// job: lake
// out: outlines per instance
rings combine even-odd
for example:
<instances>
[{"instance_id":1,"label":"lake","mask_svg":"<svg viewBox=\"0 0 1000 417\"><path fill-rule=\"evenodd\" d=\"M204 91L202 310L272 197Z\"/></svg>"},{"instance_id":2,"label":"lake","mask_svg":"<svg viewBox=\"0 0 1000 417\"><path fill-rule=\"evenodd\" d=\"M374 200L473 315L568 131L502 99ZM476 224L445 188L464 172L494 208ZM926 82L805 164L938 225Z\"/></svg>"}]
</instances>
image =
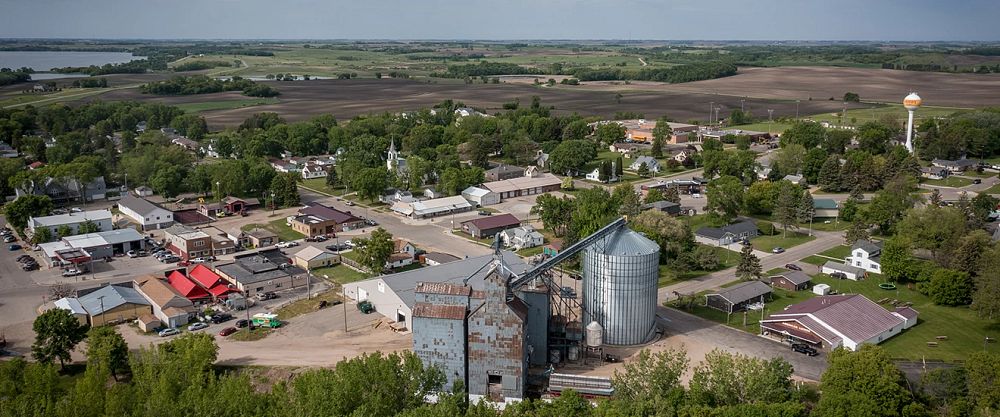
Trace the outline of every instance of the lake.
<instances>
[{"instance_id":1,"label":"lake","mask_svg":"<svg viewBox=\"0 0 1000 417\"><path fill-rule=\"evenodd\" d=\"M128 62L135 59L145 59L145 57L135 56L126 52L88 52L66 51L0 51L0 68L7 68L16 69L24 67L28 67L40 72L49 71L53 68L68 67L84 67L92 65L100 66L111 63L115 64Z\"/></svg>"}]
</instances>

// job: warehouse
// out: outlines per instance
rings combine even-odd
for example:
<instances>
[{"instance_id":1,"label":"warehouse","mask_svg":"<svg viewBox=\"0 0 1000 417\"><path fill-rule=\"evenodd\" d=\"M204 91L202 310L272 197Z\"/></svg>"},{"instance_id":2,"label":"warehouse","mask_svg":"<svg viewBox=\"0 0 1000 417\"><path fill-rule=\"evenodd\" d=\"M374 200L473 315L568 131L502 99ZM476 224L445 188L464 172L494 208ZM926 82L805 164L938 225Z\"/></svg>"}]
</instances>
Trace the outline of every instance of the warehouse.
<instances>
[{"instance_id":1,"label":"warehouse","mask_svg":"<svg viewBox=\"0 0 1000 417\"><path fill-rule=\"evenodd\" d=\"M32 237L39 228L49 228L51 236L60 236L59 229L64 227L68 227L70 231L66 236L78 234L80 226L85 223L91 223L95 226L97 231L109 231L113 229L113 216L110 210L99 210L78 212L40 217L29 217L27 225L27 234Z\"/></svg>"},{"instance_id":2,"label":"warehouse","mask_svg":"<svg viewBox=\"0 0 1000 417\"><path fill-rule=\"evenodd\" d=\"M461 227L464 232L476 238L492 238L497 234L507 229L520 226L520 220L510 214L503 214L492 216L482 217L466 221L461 223Z\"/></svg>"},{"instance_id":3,"label":"warehouse","mask_svg":"<svg viewBox=\"0 0 1000 417\"><path fill-rule=\"evenodd\" d=\"M305 285L307 272L301 268L292 264L291 260L278 249L274 248L252 253L234 256L234 263L216 266L216 271L224 279L228 281L249 297L259 293L279 291Z\"/></svg>"},{"instance_id":4,"label":"warehouse","mask_svg":"<svg viewBox=\"0 0 1000 417\"><path fill-rule=\"evenodd\" d=\"M474 208L472 204L462 196L453 196L436 199L420 201L406 202L400 201L393 204L391 208L394 212L416 219L421 219L468 211Z\"/></svg>"},{"instance_id":5,"label":"warehouse","mask_svg":"<svg viewBox=\"0 0 1000 417\"><path fill-rule=\"evenodd\" d=\"M498 194L489 190L472 186L474 187L469 187L462 192L462 196L466 199L480 207L499 204L500 198Z\"/></svg>"},{"instance_id":6,"label":"warehouse","mask_svg":"<svg viewBox=\"0 0 1000 417\"><path fill-rule=\"evenodd\" d=\"M145 246L144 238L134 229L127 228L81 235L67 236L58 241L38 245L44 255L43 259L49 267L53 267L72 262L65 254L82 251L88 257L87 262L91 259L102 259L124 254L131 250L142 250Z\"/></svg>"},{"instance_id":7,"label":"warehouse","mask_svg":"<svg viewBox=\"0 0 1000 417\"><path fill-rule=\"evenodd\" d=\"M553 191L558 191L563 181L556 176L549 173L542 173L530 176L498 181L484 183L482 187L498 195L501 202L510 198L523 196L541 194Z\"/></svg>"},{"instance_id":8,"label":"warehouse","mask_svg":"<svg viewBox=\"0 0 1000 417\"><path fill-rule=\"evenodd\" d=\"M170 226L174 223L173 212L166 209L143 198L134 196L126 193L117 204L121 214L127 217L137 224L145 231L165 228Z\"/></svg>"},{"instance_id":9,"label":"warehouse","mask_svg":"<svg viewBox=\"0 0 1000 417\"><path fill-rule=\"evenodd\" d=\"M797 343L806 343L816 347L831 350L841 346L850 350L857 350L863 343L878 344L908 328L916 324L918 312L906 306L891 312L860 294L819 296L791 306L780 312L772 314L760 322L762 334L782 340L791 340Z\"/></svg>"}]
</instances>

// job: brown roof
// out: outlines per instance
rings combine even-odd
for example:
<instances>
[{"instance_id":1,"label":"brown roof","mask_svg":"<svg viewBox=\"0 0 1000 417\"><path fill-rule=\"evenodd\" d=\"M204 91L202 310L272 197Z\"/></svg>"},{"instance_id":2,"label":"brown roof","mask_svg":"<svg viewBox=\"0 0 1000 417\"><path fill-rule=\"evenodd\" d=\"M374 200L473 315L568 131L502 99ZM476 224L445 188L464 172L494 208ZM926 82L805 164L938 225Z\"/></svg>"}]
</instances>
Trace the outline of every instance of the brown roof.
<instances>
[{"instance_id":1,"label":"brown roof","mask_svg":"<svg viewBox=\"0 0 1000 417\"><path fill-rule=\"evenodd\" d=\"M311 215L323 220L332 220L338 224L358 222L362 220L348 212L344 212L316 203L307 203L307 206L299 211L299 214Z\"/></svg>"},{"instance_id":2,"label":"brown roof","mask_svg":"<svg viewBox=\"0 0 1000 417\"><path fill-rule=\"evenodd\" d=\"M918 315L917 311L909 307L903 307L895 309L895 313L897 313L908 319L916 318Z\"/></svg>"},{"instance_id":3,"label":"brown roof","mask_svg":"<svg viewBox=\"0 0 1000 417\"><path fill-rule=\"evenodd\" d=\"M480 230L486 230L504 227L515 227L520 225L520 221L514 216L510 214L501 214L503 215L498 215L483 217L466 221L461 224L471 224L476 226Z\"/></svg>"},{"instance_id":4,"label":"brown roof","mask_svg":"<svg viewBox=\"0 0 1000 417\"><path fill-rule=\"evenodd\" d=\"M155 322L159 322L158 318L151 314L143 314L136 319L144 324L148 325Z\"/></svg>"},{"instance_id":5,"label":"brown roof","mask_svg":"<svg viewBox=\"0 0 1000 417\"><path fill-rule=\"evenodd\" d=\"M799 271L787 271L773 276L770 278L780 277L784 278L790 282L796 285L800 285L811 281L811 277L803 272Z\"/></svg>"},{"instance_id":6,"label":"brown roof","mask_svg":"<svg viewBox=\"0 0 1000 417\"><path fill-rule=\"evenodd\" d=\"M412 259L411 255L407 253L393 253L392 255L391 253L389 260L392 261L396 261L406 259Z\"/></svg>"},{"instance_id":7,"label":"brown roof","mask_svg":"<svg viewBox=\"0 0 1000 417\"><path fill-rule=\"evenodd\" d=\"M471 291L471 287L452 283L432 282L418 282L415 288L415 293L452 295L469 295Z\"/></svg>"},{"instance_id":8,"label":"brown roof","mask_svg":"<svg viewBox=\"0 0 1000 417\"><path fill-rule=\"evenodd\" d=\"M414 317L434 318L456 320L462 320L465 318L466 310L466 306L456 305L435 305L428 303L416 303L412 311Z\"/></svg>"},{"instance_id":9,"label":"brown roof","mask_svg":"<svg viewBox=\"0 0 1000 417\"><path fill-rule=\"evenodd\" d=\"M140 289L152 302L161 307L177 298L187 300L183 295L170 285L167 281L152 277L146 277L144 281L140 281Z\"/></svg>"},{"instance_id":10,"label":"brown roof","mask_svg":"<svg viewBox=\"0 0 1000 417\"><path fill-rule=\"evenodd\" d=\"M798 321L815 331L814 327L828 327L856 342L861 342L870 339L895 326L901 324L902 319L862 295L832 295L815 297L800 303L790 306L784 311L770 315L765 321L784 321L790 319ZM814 319L817 323L804 323L803 318L807 321Z\"/></svg>"},{"instance_id":11,"label":"brown roof","mask_svg":"<svg viewBox=\"0 0 1000 417\"><path fill-rule=\"evenodd\" d=\"M404 239L401 239L397 238L393 240L394 248L394 252L400 252L404 249L407 244L410 244L410 242Z\"/></svg>"},{"instance_id":12,"label":"brown roof","mask_svg":"<svg viewBox=\"0 0 1000 417\"><path fill-rule=\"evenodd\" d=\"M169 317L174 317L183 315L188 314L187 310L176 307L170 307L168 308L163 310L164 315L165 314Z\"/></svg>"}]
</instances>

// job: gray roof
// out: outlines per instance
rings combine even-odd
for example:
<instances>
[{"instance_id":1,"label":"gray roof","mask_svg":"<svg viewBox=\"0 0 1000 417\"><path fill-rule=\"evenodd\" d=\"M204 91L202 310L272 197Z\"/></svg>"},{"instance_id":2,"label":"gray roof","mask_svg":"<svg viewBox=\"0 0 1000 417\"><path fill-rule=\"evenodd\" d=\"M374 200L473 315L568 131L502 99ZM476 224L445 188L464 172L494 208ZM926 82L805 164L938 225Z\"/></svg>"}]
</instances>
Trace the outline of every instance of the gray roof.
<instances>
[{"instance_id":1,"label":"gray roof","mask_svg":"<svg viewBox=\"0 0 1000 417\"><path fill-rule=\"evenodd\" d=\"M106 285L106 286L82 296L78 298L79 303L88 311L90 315L98 315L106 311L111 310L127 303L145 305L151 305L137 290L129 287L114 285Z\"/></svg>"},{"instance_id":2,"label":"gray roof","mask_svg":"<svg viewBox=\"0 0 1000 417\"><path fill-rule=\"evenodd\" d=\"M832 269L836 271L847 272L857 275L862 275L866 272L864 269L850 265L833 261L827 261L823 266L824 268L828 268Z\"/></svg>"},{"instance_id":3,"label":"gray roof","mask_svg":"<svg viewBox=\"0 0 1000 417\"><path fill-rule=\"evenodd\" d=\"M753 280L738 284L723 290L717 293L707 295L716 295L722 297L732 304L738 304L772 292L771 287L761 281Z\"/></svg>"},{"instance_id":4,"label":"gray roof","mask_svg":"<svg viewBox=\"0 0 1000 417\"><path fill-rule=\"evenodd\" d=\"M695 233L698 235L718 239L724 237L727 233L731 233L735 235L739 235L743 233L757 231L757 226L753 221L747 220L743 220L743 221L725 226L721 228L707 227L702 227Z\"/></svg>"},{"instance_id":5,"label":"gray roof","mask_svg":"<svg viewBox=\"0 0 1000 417\"><path fill-rule=\"evenodd\" d=\"M819 199L814 199L813 206L817 209L836 209L840 207L837 201L832 199L821 198Z\"/></svg>"},{"instance_id":6,"label":"gray roof","mask_svg":"<svg viewBox=\"0 0 1000 417\"><path fill-rule=\"evenodd\" d=\"M119 206L125 206L139 214L139 215L146 216L151 214L158 209L165 210L161 207L143 198L137 197L126 192L118 203Z\"/></svg>"},{"instance_id":7,"label":"gray roof","mask_svg":"<svg viewBox=\"0 0 1000 417\"><path fill-rule=\"evenodd\" d=\"M882 246L882 242L875 242L868 240L857 240L852 246L852 251L855 249L862 249L871 255L877 255L881 250Z\"/></svg>"},{"instance_id":8,"label":"gray roof","mask_svg":"<svg viewBox=\"0 0 1000 417\"><path fill-rule=\"evenodd\" d=\"M646 204L643 207L643 209L656 209L662 211L667 211L672 208L677 207L679 208L681 206L678 204L670 201L662 200Z\"/></svg>"},{"instance_id":9,"label":"gray roof","mask_svg":"<svg viewBox=\"0 0 1000 417\"><path fill-rule=\"evenodd\" d=\"M218 266L215 268L243 284L251 284L264 281L283 278L292 275L298 275L306 273L302 268L292 265L289 259L276 249L267 249L253 253L236 256L233 263Z\"/></svg>"},{"instance_id":10,"label":"gray roof","mask_svg":"<svg viewBox=\"0 0 1000 417\"><path fill-rule=\"evenodd\" d=\"M947 167L967 167L972 166L977 164L976 160L972 160L963 158L958 160L954 160L934 159L932 162L933 165L937 165Z\"/></svg>"},{"instance_id":11,"label":"gray roof","mask_svg":"<svg viewBox=\"0 0 1000 417\"><path fill-rule=\"evenodd\" d=\"M639 233L623 227L619 229L612 235L606 238L606 243L602 254L616 256L634 256L647 255L651 253L658 253L660 249L657 244ZM590 250L597 250L601 245L593 245Z\"/></svg>"},{"instance_id":12,"label":"gray roof","mask_svg":"<svg viewBox=\"0 0 1000 417\"><path fill-rule=\"evenodd\" d=\"M773 277L783 277L792 283L796 285L800 285L811 281L811 277L803 272L799 271L788 271L776 275Z\"/></svg>"},{"instance_id":13,"label":"gray roof","mask_svg":"<svg viewBox=\"0 0 1000 417\"><path fill-rule=\"evenodd\" d=\"M424 259L434 261L441 264L458 261L460 258L450 254L439 252L430 252L423 255Z\"/></svg>"},{"instance_id":14,"label":"gray roof","mask_svg":"<svg viewBox=\"0 0 1000 417\"><path fill-rule=\"evenodd\" d=\"M88 220L94 221L111 220L113 216L110 210L105 209L101 210L86 211L79 213L75 213L71 212L66 214L37 217L30 218L33 226L48 226L57 227L62 225L82 223Z\"/></svg>"},{"instance_id":15,"label":"gray roof","mask_svg":"<svg viewBox=\"0 0 1000 417\"><path fill-rule=\"evenodd\" d=\"M525 169L521 167L503 164L502 164L490 169L485 172L488 173L497 173L499 174L504 173L523 173Z\"/></svg>"},{"instance_id":16,"label":"gray roof","mask_svg":"<svg viewBox=\"0 0 1000 417\"><path fill-rule=\"evenodd\" d=\"M640 156L633 161L632 166L637 166L635 167L641 166L642 163L646 163L649 168L653 167L654 165L658 166L658 162L656 159L649 156Z\"/></svg>"},{"instance_id":17,"label":"gray roof","mask_svg":"<svg viewBox=\"0 0 1000 417\"><path fill-rule=\"evenodd\" d=\"M418 282L444 283L461 284L463 280L471 276L468 284L475 290L484 290L484 279L491 270L490 265L493 260L493 255L491 254L437 265L394 274L382 275L371 280L382 280L408 306L412 308L414 304L414 291ZM504 261L510 269L517 273L525 272L529 267L518 255L509 251L502 251Z\"/></svg>"}]
</instances>

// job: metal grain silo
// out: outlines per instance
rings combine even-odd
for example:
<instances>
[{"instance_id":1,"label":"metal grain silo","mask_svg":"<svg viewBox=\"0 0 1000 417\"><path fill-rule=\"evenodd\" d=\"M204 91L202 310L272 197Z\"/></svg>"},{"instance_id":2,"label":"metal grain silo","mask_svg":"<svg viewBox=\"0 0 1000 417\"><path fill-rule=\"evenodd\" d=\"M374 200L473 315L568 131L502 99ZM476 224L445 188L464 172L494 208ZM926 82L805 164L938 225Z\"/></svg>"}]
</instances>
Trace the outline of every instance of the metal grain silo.
<instances>
[{"instance_id":1,"label":"metal grain silo","mask_svg":"<svg viewBox=\"0 0 1000 417\"><path fill-rule=\"evenodd\" d=\"M647 342L655 336L655 315L657 303L659 247L655 242L623 226L615 232L591 245L583 253L583 323L598 322L603 329L603 343L610 345L633 345Z\"/></svg>"}]
</instances>

